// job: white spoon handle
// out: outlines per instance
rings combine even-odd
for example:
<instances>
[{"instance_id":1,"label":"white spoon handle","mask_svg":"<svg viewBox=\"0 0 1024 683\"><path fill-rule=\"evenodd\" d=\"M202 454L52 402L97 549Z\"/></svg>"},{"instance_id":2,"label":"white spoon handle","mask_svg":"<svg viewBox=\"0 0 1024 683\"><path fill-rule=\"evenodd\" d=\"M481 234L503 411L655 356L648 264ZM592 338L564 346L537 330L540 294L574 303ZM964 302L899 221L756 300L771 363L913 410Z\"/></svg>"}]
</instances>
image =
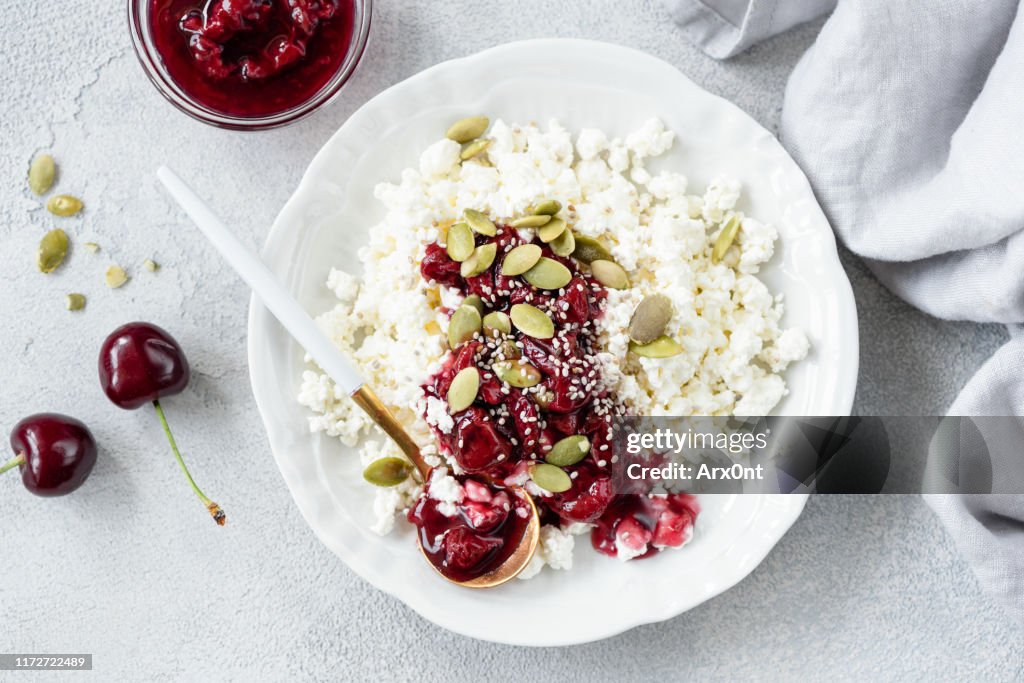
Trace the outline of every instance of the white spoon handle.
<instances>
[{"instance_id":1,"label":"white spoon handle","mask_svg":"<svg viewBox=\"0 0 1024 683\"><path fill-rule=\"evenodd\" d=\"M178 203L192 219L212 244L250 287L274 316L334 382L347 393L353 394L363 386L364 381L349 361L329 340L256 254L245 247L187 184L168 167L159 167L157 176Z\"/></svg>"}]
</instances>

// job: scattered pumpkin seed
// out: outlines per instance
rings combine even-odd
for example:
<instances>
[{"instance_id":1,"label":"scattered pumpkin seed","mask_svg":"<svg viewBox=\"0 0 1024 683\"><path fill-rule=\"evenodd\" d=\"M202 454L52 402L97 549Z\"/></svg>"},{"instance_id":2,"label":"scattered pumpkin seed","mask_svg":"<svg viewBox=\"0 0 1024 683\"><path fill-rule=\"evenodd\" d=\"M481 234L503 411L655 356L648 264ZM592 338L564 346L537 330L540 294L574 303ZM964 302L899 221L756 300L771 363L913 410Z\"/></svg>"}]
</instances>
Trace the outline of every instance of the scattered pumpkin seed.
<instances>
[{"instance_id":1,"label":"scattered pumpkin seed","mask_svg":"<svg viewBox=\"0 0 1024 683\"><path fill-rule=\"evenodd\" d=\"M629 285L629 279L625 270L619 265L613 261L605 260L595 260L590 264L594 278L601 284L609 288L621 290L626 289Z\"/></svg>"},{"instance_id":2,"label":"scattered pumpkin seed","mask_svg":"<svg viewBox=\"0 0 1024 683\"><path fill-rule=\"evenodd\" d=\"M563 219L556 217L552 217L549 221L540 228L537 233L542 242L549 243L557 238L567 229L567 225Z\"/></svg>"},{"instance_id":3,"label":"scattered pumpkin seed","mask_svg":"<svg viewBox=\"0 0 1024 683\"><path fill-rule=\"evenodd\" d=\"M613 259L609 250L597 240L588 236L580 235L575 235L576 246L572 256L582 262L589 264L596 260L601 260L612 261Z\"/></svg>"},{"instance_id":4,"label":"scattered pumpkin seed","mask_svg":"<svg viewBox=\"0 0 1024 683\"><path fill-rule=\"evenodd\" d=\"M636 355L649 358L667 358L681 354L684 350L680 344L671 338L666 336L661 336L656 339L646 344L639 344L630 341L629 350Z\"/></svg>"},{"instance_id":5,"label":"scattered pumpkin seed","mask_svg":"<svg viewBox=\"0 0 1024 683\"><path fill-rule=\"evenodd\" d=\"M67 235L62 229L55 229L45 234L39 244L37 255L37 261L38 269L43 273L51 273L62 264L67 254L69 246L69 240Z\"/></svg>"},{"instance_id":6,"label":"scattered pumpkin seed","mask_svg":"<svg viewBox=\"0 0 1024 683\"><path fill-rule=\"evenodd\" d=\"M84 205L82 201L75 197L70 195L55 195L48 200L47 205L48 211L57 216L64 217L69 217L75 215L83 209Z\"/></svg>"},{"instance_id":7,"label":"scattered pumpkin seed","mask_svg":"<svg viewBox=\"0 0 1024 683\"><path fill-rule=\"evenodd\" d=\"M656 294L644 298L636 308L631 318L628 329L630 339L639 344L648 344L664 334L665 328L673 315L673 307L670 299L663 294Z\"/></svg>"},{"instance_id":8,"label":"scattered pumpkin seed","mask_svg":"<svg viewBox=\"0 0 1024 683\"><path fill-rule=\"evenodd\" d=\"M494 236L498 233L496 227L492 220L481 212L471 209L466 209L464 213L466 222L471 227L473 231L486 236Z\"/></svg>"},{"instance_id":9,"label":"scattered pumpkin seed","mask_svg":"<svg viewBox=\"0 0 1024 683\"><path fill-rule=\"evenodd\" d=\"M545 457L546 462L559 467L567 467L575 464L582 460L590 452L591 444L587 437L583 435L572 435L564 438L557 442Z\"/></svg>"},{"instance_id":10,"label":"scattered pumpkin seed","mask_svg":"<svg viewBox=\"0 0 1024 683\"><path fill-rule=\"evenodd\" d=\"M533 396L534 401L542 410L547 410L549 406L555 399L553 391L542 386L543 387L538 387Z\"/></svg>"},{"instance_id":11,"label":"scattered pumpkin seed","mask_svg":"<svg viewBox=\"0 0 1024 683\"><path fill-rule=\"evenodd\" d=\"M94 254L99 252L100 247L97 243L91 242L85 242L83 245L87 250Z\"/></svg>"},{"instance_id":12,"label":"scattered pumpkin seed","mask_svg":"<svg viewBox=\"0 0 1024 683\"><path fill-rule=\"evenodd\" d=\"M107 270L105 274L105 280L108 287L114 289L121 287L129 280L129 278L125 270L119 266L115 265L111 265Z\"/></svg>"},{"instance_id":13,"label":"scattered pumpkin seed","mask_svg":"<svg viewBox=\"0 0 1024 683\"><path fill-rule=\"evenodd\" d=\"M482 320L483 330L486 336L495 338L505 334L510 334L512 330L511 324L511 320L505 312L495 311L484 316Z\"/></svg>"},{"instance_id":14,"label":"scattered pumpkin seed","mask_svg":"<svg viewBox=\"0 0 1024 683\"><path fill-rule=\"evenodd\" d=\"M521 275L532 268L542 258L542 250L539 245L531 244L523 244L514 248L507 253L502 263L501 274L507 276L514 276Z\"/></svg>"},{"instance_id":15,"label":"scattered pumpkin seed","mask_svg":"<svg viewBox=\"0 0 1024 683\"><path fill-rule=\"evenodd\" d=\"M498 378L509 385L519 388L528 388L538 385L542 378L540 371L530 363L521 359L498 361L492 365L492 369Z\"/></svg>"},{"instance_id":16,"label":"scattered pumpkin seed","mask_svg":"<svg viewBox=\"0 0 1024 683\"><path fill-rule=\"evenodd\" d=\"M496 256L497 248L496 243L488 243L476 248L471 256L461 264L460 269L461 276L465 278L475 277L488 269L492 264Z\"/></svg>"},{"instance_id":17,"label":"scattered pumpkin seed","mask_svg":"<svg viewBox=\"0 0 1024 683\"><path fill-rule=\"evenodd\" d=\"M713 263L719 263L735 240L740 228L740 221L738 216L734 214L727 222L720 232L713 247L712 256Z\"/></svg>"},{"instance_id":18,"label":"scattered pumpkin seed","mask_svg":"<svg viewBox=\"0 0 1024 683\"><path fill-rule=\"evenodd\" d=\"M461 305L454 312L449 322L448 331L449 346L454 349L463 343L473 338L474 334L481 330L482 321L479 311L471 305Z\"/></svg>"},{"instance_id":19,"label":"scattered pumpkin seed","mask_svg":"<svg viewBox=\"0 0 1024 683\"><path fill-rule=\"evenodd\" d=\"M485 116L476 116L474 117L468 117L455 122L446 132L446 137L459 143L464 144L482 136L486 131L489 126L490 122L489 118Z\"/></svg>"},{"instance_id":20,"label":"scattered pumpkin seed","mask_svg":"<svg viewBox=\"0 0 1024 683\"><path fill-rule=\"evenodd\" d=\"M144 262L144 266L149 272L154 273L160 269L160 265L151 259L146 259Z\"/></svg>"},{"instance_id":21,"label":"scattered pumpkin seed","mask_svg":"<svg viewBox=\"0 0 1024 683\"><path fill-rule=\"evenodd\" d=\"M562 206L558 200L550 199L543 201L532 208L532 213L536 215L548 215L553 216L561 210Z\"/></svg>"},{"instance_id":22,"label":"scattered pumpkin seed","mask_svg":"<svg viewBox=\"0 0 1024 683\"><path fill-rule=\"evenodd\" d=\"M461 263L467 260L472 254L475 248L475 243L472 229L465 222L459 222L452 225L447 232L447 243L446 250L449 257L453 260Z\"/></svg>"},{"instance_id":23,"label":"scattered pumpkin seed","mask_svg":"<svg viewBox=\"0 0 1024 683\"><path fill-rule=\"evenodd\" d=\"M56 173L56 166L53 157L48 154L44 154L35 158L30 166L28 177L29 186L33 193L37 195L43 195L52 187Z\"/></svg>"},{"instance_id":24,"label":"scattered pumpkin seed","mask_svg":"<svg viewBox=\"0 0 1024 683\"><path fill-rule=\"evenodd\" d=\"M411 470L409 463L397 457L385 457L377 460L368 465L363 473L364 479L370 484L381 487L392 487L402 483L410 476Z\"/></svg>"},{"instance_id":25,"label":"scattered pumpkin seed","mask_svg":"<svg viewBox=\"0 0 1024 683\"><path fill-rule=\"evenodd\" d=\"M552 220L552 217L548 215L531 215L518 218L509 223L511 226L517 228L525 227L530 228L538 228L548 223Z\"/></svg>"},{"instance_id":26,"label":"scattered pumpkin seed","mask_svg":"<svg viewBox=\"0 0 1024 683\"><path fill-rule=\"evenodd\" d=\"M477 139L464 144L460 153L460 159L464 161L468 160L478 155L488 149L492 143L492 140L488 139Z\"/></svg>"},{"instance_id":27,"label":"scattered pumpkin seed","mask_svg":"<svg viewBox=\"0 0 1024 683\"><path fill-rule=\"evenodd\" d=\"M450 414L454 415L468 408L475 400L479 390L480 380L479 371L474 367L467 367L460 371L453 379L447 393L448 409Z\"/></svg>"},{"instance_id":28,"label":"scattered pumpkin seed","mask_svg":"<svg viewBox=\"0 0 1024 683\"><path fill-rule=\"evenodd\" d=\"M529 466L529 476L537 486L551 493L561 493L569 490L572 486L572 481L568 474L563 470L555 465L544 463L536 463Z\"/></svg>"},{"instance_id":29,"label":"scattered pumpkin seed","mask_svg":"<svg viewBox=\"0 0 1024 683\"><path fill-rule=\"evenodd\" d=\"M573 254L576 246L575 236L572 231L567 229L559 237L552 241L549 245L552 251L558 256L567 257Z\"/></svg>"},{"instance_id":30,"label":"scattered pumpkin seed","mask_svg":"<svg viewBox=\"0 0 1024 683\"><path fill-rule=\"evenodd\" d=\"M504 360L518 360L523 356L518 345L513 340L504 340L499 348L500 353Z\"/></svg>"},{"instance_id":31,"label":"scattered pumpkin seed","mask_svg":"<svg viewBox=\"0 0 1024 683\"><path fill-rule=\"evenodd\" d=\"M551 339L554 335L554 324L550 317L543 311L529 304L514 304L510 311L510 318L515 327L525 334L538 339Z\"/></svg>"},{"instance_id":32,"label":"scattered pumpkin seed","mask_svg":"<svg viewBox=\"0 0 1024 683\"><path fill-rule=\"evenodd\" d=\"M471 294L462 301L461 305L467 305L471 306L477 310L482 317L485 312L484 302L480 296L475 294Z\"/></svg>"},{"instance_id":33,"label":"scattered pumpkin seed","mask_svg":"<svg viewBox=\"0 0 1024 683\"><path fill-rule=\"evenodd\" d=\"M83 294L77 293L71 293L66 296L66 306L68 311L79 311L84 309L86 305L86 298Z\"/></svg>"},{"instance_id":34,"label":"scattered pumpkin seed","mask_svg":"<svg viewBox=\"0 0 1024 683\"><path fill-rule=\"evenodd\" d=\"M523 278L529 283L537 288L555 290L565 286L572 280L572 274L564 265L555 260L543 256L533 267L523 274Z\"/></svg>"}]
</instances>

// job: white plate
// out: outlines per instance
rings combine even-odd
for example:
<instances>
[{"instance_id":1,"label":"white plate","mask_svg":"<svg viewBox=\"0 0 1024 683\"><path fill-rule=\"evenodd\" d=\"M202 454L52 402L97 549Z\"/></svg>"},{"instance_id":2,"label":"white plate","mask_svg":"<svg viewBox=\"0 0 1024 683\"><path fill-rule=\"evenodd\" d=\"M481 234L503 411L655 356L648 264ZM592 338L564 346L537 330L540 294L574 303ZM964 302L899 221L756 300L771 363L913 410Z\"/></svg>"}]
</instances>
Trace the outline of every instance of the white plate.
<instances>
[{"instance_id":1,"label":"white plate","mask_svg":"<svg viewBox=\"0 0 1024 683\"><path fill-rule=\"evenodd\" d=\"M775 138L735 106L702 90L670 65L640 52L601 43L572 40L536 40L500 46L476 55L435 66L383 92L357 111L322 149L273 226L262 256L307 310L315 314L332 307L331 296L323 285L330 266L359 271L356 250L384 214L372 191L377 181L397 179L402 168L416 165L419 153L457 118L479 112L517 122L557 118L572 131L589 125L622 137L650 117L659 116L679 137L673 151L650 167L680 169L698 189L722 171L737 177L745 184L741 209L780 228L781 237L775 257L762 275L773 291L786 293L786 325L803 327L812 341L812 355L786 373L791 392L776 412L797 415L846 415L852 406L858 363L858 331L852 291L838 260L833 236L805 178ZM308 433L306 410L296 403L304 355L262 305L253 300L249 324L249 360L253 388L279 468L302 514L323 542L368 582L394 595L428 619L448 629L476 638L521 645L564 645L601 639L637 625L674 617L737 583L752 571L798 517L806 500L799 496L704 496L696 537L688 547L640 562L620 563L592 552L586 537L579 538L572 572L545 571L537 578L482 592L458 588L440 579L418 554L409 529L382 539L371 531L371 491L360 481L358 456L337 440Z\"/></svg>"}]
</instances>

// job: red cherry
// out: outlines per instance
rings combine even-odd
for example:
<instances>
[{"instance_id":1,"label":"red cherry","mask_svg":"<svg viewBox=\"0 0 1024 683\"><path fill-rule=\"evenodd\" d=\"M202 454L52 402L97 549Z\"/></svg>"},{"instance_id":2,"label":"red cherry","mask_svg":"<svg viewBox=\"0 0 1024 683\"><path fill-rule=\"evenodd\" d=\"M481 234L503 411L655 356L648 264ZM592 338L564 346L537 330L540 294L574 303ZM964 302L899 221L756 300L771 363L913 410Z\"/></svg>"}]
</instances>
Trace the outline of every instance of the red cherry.
<instances>
[{"instance_id":1,"label":"red cherry","mask_svg":"<svg viewBox=\"0 0 1024 683\"><path fill-rule=\"evenodd\" d=\"M190 374L188 362L180 345L164 330L158 326L142 322L125 324L109 335L102 345L99 360L99 373L101 386L111 402L124 409L132 410L163 397L174 395L183 391L189 382Z\"/></svg>"},{"instance_id":2,"label":"red cherry","mask_svg":"<svg viewBox=\"0 0 1024 683\"><path fill-rule=\"evenodd\" d=\"M91 433L83 423L71 417L54 413L43 413L30 416L20 421L13 429L10 438L11 445L17 455L14 459L0 467L0 473L20 466L24 486L35 495L49 497L66 495L80 487L88 477L96 463L97 449Z\"/></svg>"},{"instance_id":3,"label":"red cherry","mask_svg":"<svg viewBox=\"0 0 1024 683\"><path fill-rule=\"evenodd\" d=\"M467 527L456 527L446 534L443 542L446 556L446 566L462 570L468 570L481 564L490 553L503 545L502 540L483 537L476 534Z\"/></svg>"}]
</instances>

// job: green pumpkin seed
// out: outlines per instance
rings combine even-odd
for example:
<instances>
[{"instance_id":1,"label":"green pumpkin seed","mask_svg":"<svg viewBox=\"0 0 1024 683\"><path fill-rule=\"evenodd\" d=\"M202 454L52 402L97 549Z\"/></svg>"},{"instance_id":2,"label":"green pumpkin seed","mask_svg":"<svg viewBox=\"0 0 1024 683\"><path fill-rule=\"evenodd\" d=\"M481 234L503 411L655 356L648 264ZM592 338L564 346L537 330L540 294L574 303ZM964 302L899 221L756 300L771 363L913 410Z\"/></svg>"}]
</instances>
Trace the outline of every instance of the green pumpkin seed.
<instances>
[{"instance_id":1,"label":"green pumpkin seed","mask_svg":"<svg viewBox=\"0 0 1024 683\"><path fill-rule=\"evenodd\" d=\"M47 154L43 154L35 158L30 166L28 177L29 188L37 195L43 195L52 187L56 173L56 166L53 157Z\"/></svg>"},{"instance_id":2,"label":"green pumpkin seed","mask_svg":"<svg viewBox=\"0 0 1024 683\"><path fill-rule=\"evenodd\" d=\"M489 118L485 116L476 116L474 117L468 117L455 122L446 132L446 137L459 143L464 144L472 141L482 136L486 131L490 123Z\"/></svg>"},{"instance_id":3,"label":"green pumpkin seed","mask_svg":"<svg viewBox=\"0 0 1024 683\"><path fill-rule=\"evenodd\" d=\"M514 220L509 224L513 227L518 228L526 227L529 228L538 228L548 223L553 219L548 215L531 215L521 217Z\"/></svg>"},{"instance_id":4,"label":"green pumpkin seed","mask_svg":"<svg viewBox=\"0 0 1024 683\"><path fill-rule=\"evenodd\" d=\"M656 294L644 298L636 308L631 318L628 329L630 339L639 344L648 344L664 334L665 328L673 315L673 307L670 299L663 294Z\"/></svg>"},{"instance_id":5,"label":"green pumpkin seed","mask_svg":"<svg viewBox=\"0 0 1024 683\"><path fill-rule=\"evenodd\" d=\"M52 214L62 217L69 217L75 215L83 209L84 205L82 201L75 197L70 195L57 195L50 198L47 203L47 208Z\"/></svg>"},{"instance_id":6,"label":"green pumpkin seed","mask_svg":"<svg viewBox=\"0 0 1024 683\"><path fill-rule=\"evenodd\" d=\"M408 462L396 457L386 457L377 460L368 465L362 474L366 482L381 487L392 487L402 483L410 476L412 470Z\"/></svg>"},{"instance_id":7,"label":"green pumpkin seed","mask_svg":"<svg viewBox=\"0 0 1024 683\"><path fill-rule=\"evenodd\" d=\"M522 355L521 351L516 342L509 340L504 340L498 349L503 360L516 360L520 359Z\"/></svg>"},{"instance_id":8,"label":"green pumpkin seed","mask_svg":"<svg viewBox=\"0 0 1024 683\"><path fill-rule=\"evenodd\" d=\"M459 262L464 262L471 256L475 248L475 244L473 232L469 226L464 222L460 222L453 225L448 229L446 250L449 257L453 260Z\"/></svg>"},{"instance_id":9,"label":"green pumpkin seed","mask_svg":"<svg viewBox=\"0 0 1024 683\"><path fill-rule=\"evenodd\" d=\"M590 264L594 278L601 284L609 288L620 290L625 289L630 285L627 273L623 268L613 261L603 260L595 260Z\"/></svg>"},{"instance_id":10,"label":"green pumpkin seed","mask_svg":"<svg viewBox=\"0 0 1024 683\"><path fill-rule=\"evenodd\" d=\"M105 281L108 287L112 289L116 289L124 285L130 279L124 269L116 265L112 265L107 270L105 274Z\"/></svg>"},{"instance_id":11,"label":"green pumpkin seed","mask_svg":"<svg viewBox=\"0 0 1024 683\"><path fill-rule=\"evenodd\" d=\"M492 140L488 139L477 139L464 144L460 153L460 159L464 161L468 160L478 155L488 149L492 143Z\"/></svg>"},{"instance_id":12,"label":"green pumpkin seed","mask_svg":"<svg viewBox=\"0 0 1024 683\"><path fill-rule=\"evenodd\" d=\"M534 402L543 410L547 410L550 404L555 400L555 396L553 392L545 387L538 387L538 388L533 395Z\"/></svg>"},{"instance_id":13,"label":"green pumpkin seed","mask_svg":"<svg viewBox=\"0 0 1024 683\"><path fill-rule=\"evenodd\" d=\"M683 353L684 349L679 343L667 336L661 336L656 339L646 344L638 344L630 341L629 350L636 355L649 358L666 358L675 356Z\"/></svg>"},{"instance_id":14,"label":"green pumpkin seed","mask_svg":"<svg viewBox=\"0 0 1024 683\"><path fill-rule=\"evenodd\" d=\"M486 336L496 338L502 335L510 334L512 330L511 324L511 320L507 314L499 311L494 311L483 317L482 322L483 330Z\"/></svg>"},{"instance_id":15,"label":"green pumpkin seed","mask_svg":"<svg viewBox=\"0 0 1024 683\"><path fill-rule=\"evenodd\" d=\"M562 218L554 217L540 228L537 233L542 242L549 243L559 237L566 229L567 225Z\"/></svg>"},{"instance_id":16,"label":"green pumpkin seed","mask_svg":"<svg viewBox=\"0 0 1024 683\"><path fill-rule=\"evenodd\" d=\"M92 242L85 242L83 245L89 252L94 254L99 252L100 248L99 244Z\"/></svg>"},{"instance_id":17,"label":"green pumpkin seed","mask_svg":"<svg viewBox=\"0 0 1024 683\"><path fill-rule=\"evenodd\" d=\"M86 305L86 297L79 293L72 293L67 295L66 300L66 306L68 311L79 311L84 309Z\"/></svg>"},{"instance_id":18,"label":"green pumpkin seed","mask_svg":"<svg viewBox=\"0 0 1024 683\"><path fill-rule=\"evenodd\" d=\"M544 463L532 464L529 468L529 473L530 477L536 485L545 490L552 493L561 493L569 490L572 486L572 481L568 474L560 468L550 464Z\"/></svg>"},{"instance_id":19,"label":"green pumpkin seed","mask_svg":"<svg viewBox=\"0 0 1024 683\"><path fill-rule=\"evenodd\" d=\"M461 305L466 305L471 306L477 310L482 317L485 312L485 307L482 299L479 295L471 294L464 299Z\"/></svg>"},{"instance_id":20,"label":"green pumpkin seed","mask_svg":"<svg viewBox=\"0 0 1024 683\"><path fill-rule=\"evenodd\" d=\"M543 257L529 270L523 274L523 278L536 288L555 290L565 286L572 280L572 274L564 265L550 258Z\"/></svg>"},{"instance_id":21,"label":"green pumpkin seed","mask_svg":"<svg viewBox=\"0 0 1024 683\"><path fill-rule=\"evenodd\" d=\"M530 363L520 359L495 362L492 366L492 370L499 379L512 386L519 388L527 388L535 386L541 382L542 377L540 371Z\"/></svg>"},{"instance_id":22,"label":"green pumpkin seed","mask_svg":"<svg viewBox=\"0 0 1024 683\"><path fill-rule=\"evenodd\" d=\"M735 240L740 228L740 221L738 216L734 214L727 222L720 232L713 247L712 256L713 263L719 263Z\"/></svg>"},{"instance_id":23,"label":"green pumpkin seed","mask_svg":"<svg viewBox=\"0 0 1024 683\"><path fill-rule=\"evenodd\" d=\"M558 256L567 257L573 254L576 246L575 236L572 231L567 229L559 237L552 241L549 245L552 251Z\"/></svg>"},{"instance_id":24,"label":"green pumpkin seed","mask_svg":"<svg viewBox=\"0 0 1024 683\"><path fill-rule=\"evenodd\" d=\"M514 248L507 253L502 263L501 274L507 276L514 276L521 275L532 268L541 258L542 254L542 250L539 245L531 244L524 244Z\"/></svg>"},{"instance_id":25,"label":"green pumpkin seed","mask_svg":"<svg viewBox=\"0 0 1024 683\"><path fill-rule=\"evenodd\" d=\"M561 467L567 467L575 464L582 460L590 451L591 445L586 436L580 435L574 435L562 439L556 443L550 452L546 455L545 459L548 463Z\"/></svg>"},{"instance_id":26,"label":"green pumpkin seed","mask_svg":"<svg viewBox=\"0 0 1024 683\"><path fill-rule=\"evenodd\" d=\"M551 339L554 335L554 324L550 317L543 311L529 304L514 304L510 311L510 318L515 327L525 334L538 339Z\"/></svg>"},{"instance_id":27,"label":"green pumpkin seed","mask_svg":"<svg viewBox=\"0 0 1024 683\"><path fill-rule=\"evenodd\" d=\"M471 209L466 209L464 213L466 222L471 227L473 231L486 236L495 236L497 232L495 224L484 213Z\"/></svg>"},{"instance_id":28,"label":"green pumpkin seed","mask_svg":"<svg viewBox=\"0 0 1024 683\"><path fill-rule=\"evenodd\" d=\"M470 407L477 397L480 383L480 373L475 367L467 367L462 370L454 377L447 393L447 397L449 413L454 415Z\"/></svg>"},{"instance_id":29,"label":"green pumpkin seed","mask_svg":"<svg viewBox=\"0 0 1024 683\"><path fill-rule=\"evenodd\" d=\"M575 235L576 246L572 255L573 257L582 262L589 264L597 260L613 261L612 256L608 249L597 240L587 236L581 235Z\"/></svg>"},{"instance_id":30,"label":"green pumpkin seed","mask_svg":"<svg viewBox=\"0 0 1024 683\"><path fill-rule=\"evenodd\" d=\"M473 338L474 334L481 330L482 321L479 311L472 306L463 305L455 310L449 322L448 331L448 339L450 347L454 349L463 343Z\"/></svg>"},{"instance_id":31,"label":"green pumpkin seed","mask_svg":"<svg viewBox=\"0 0 1024 683\"><path fill-rule=\"evenodd\" d=\"M476 248L471 256L461 264L460 269L461 276L465 278L475 277L490 268L496 256L497 246L493 243L488 243Z\"/></svg>"},{"instance_id":32,"label":"green pumpkin seed","mask_svg":"<svg viewBox=\"0 0 1024 683\"><path fill-rule=\"evenodd\" d=\"M538 215L548 215L553 216L561 210L562 206L559 201L552 199L544 200L532 208L532 213Z\"/></svg>"},{"instance_id":33,"label":"green pumpkin seed","mask_svg":"<svg viewBox=\"0 0 1024 683\"><path fill-rule=\"evenodd\" d=\"M37 254L37 261L38 269L43 273L51 273L62 264L67 254L69 246L69 240L67 235L62 229L56 229L46 233L40 242Z\"/></svg>"}]
</instances>

